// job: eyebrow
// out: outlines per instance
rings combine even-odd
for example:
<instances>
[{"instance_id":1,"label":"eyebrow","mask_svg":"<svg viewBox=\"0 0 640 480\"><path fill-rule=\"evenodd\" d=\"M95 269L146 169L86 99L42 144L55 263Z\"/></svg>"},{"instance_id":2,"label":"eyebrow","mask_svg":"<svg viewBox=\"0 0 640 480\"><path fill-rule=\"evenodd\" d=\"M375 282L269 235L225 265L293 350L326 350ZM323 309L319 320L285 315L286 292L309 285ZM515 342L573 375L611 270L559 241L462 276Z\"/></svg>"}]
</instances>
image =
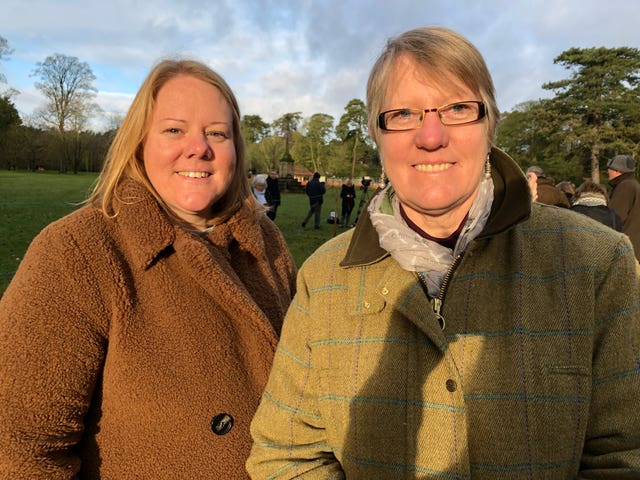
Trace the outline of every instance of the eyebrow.
<instances>
[{"instance_id":1,"label":"eyebrow","mask_svg":"<svg viewBox=\"0 0 640 480\"><path fill-rule=\"evenodd\" d=\"M208 126L224 124L225 125L232 125L232 122L221 120L213 120L205 124ZM172 117L164 117L157 120L162 121L173 121L181 123L188 123L188 121L186 120L181 119Z\"/></svg>"}]
</instances>

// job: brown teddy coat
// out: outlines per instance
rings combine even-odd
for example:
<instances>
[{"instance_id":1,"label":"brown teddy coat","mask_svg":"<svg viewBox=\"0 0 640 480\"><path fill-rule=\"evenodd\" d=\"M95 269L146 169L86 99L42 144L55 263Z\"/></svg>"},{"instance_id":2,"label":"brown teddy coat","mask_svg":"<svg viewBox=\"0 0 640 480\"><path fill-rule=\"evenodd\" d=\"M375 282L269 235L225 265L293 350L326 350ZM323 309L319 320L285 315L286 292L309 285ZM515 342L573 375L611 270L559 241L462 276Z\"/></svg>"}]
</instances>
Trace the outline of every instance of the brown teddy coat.
<instances>
[{"instance_id":1,"label":"brown teddy coat","mask_svg":"<svg viewBox=\"0 0 640 480\"><path fill-rule=\"evenodd\" d=\"M265 385L284 315L294 292L295 266L283 238L275 225L263 213L244 207L205 239L173 224L146 190L138 184L127 180L120 193L131 200L115 218L107 219L96 207L86 206L49 226L35 238L0 304L0 478L23 479L223 479L246 478L244 463L250 448L249 424Z\"/></svg>"}]
</instances>

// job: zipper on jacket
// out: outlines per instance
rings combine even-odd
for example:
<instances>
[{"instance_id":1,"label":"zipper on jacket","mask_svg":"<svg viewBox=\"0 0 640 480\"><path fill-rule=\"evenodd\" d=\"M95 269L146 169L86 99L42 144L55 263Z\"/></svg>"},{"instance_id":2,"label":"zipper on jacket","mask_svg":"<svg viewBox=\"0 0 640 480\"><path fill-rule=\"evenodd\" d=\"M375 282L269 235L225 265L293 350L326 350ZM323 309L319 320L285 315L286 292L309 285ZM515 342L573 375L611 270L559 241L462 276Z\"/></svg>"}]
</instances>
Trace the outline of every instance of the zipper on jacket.
<instances>
[{"instance_id":1,"label":"zipper on jacket","mask_svg":"<svg viewBox=\"0 0 640 480\"><path fill-rule=\"evenodd\" d=\"M459 264L462 258L462 254L459 254L454 260L447 272L443 280L437 296L432 299L432 307L442 331L445 329L446 323L444 318L441 312L443 303L447 288L455 270ZM417 274L426 290L427 287L426 281L422 272Z\"/></svg>"}]
</instances>

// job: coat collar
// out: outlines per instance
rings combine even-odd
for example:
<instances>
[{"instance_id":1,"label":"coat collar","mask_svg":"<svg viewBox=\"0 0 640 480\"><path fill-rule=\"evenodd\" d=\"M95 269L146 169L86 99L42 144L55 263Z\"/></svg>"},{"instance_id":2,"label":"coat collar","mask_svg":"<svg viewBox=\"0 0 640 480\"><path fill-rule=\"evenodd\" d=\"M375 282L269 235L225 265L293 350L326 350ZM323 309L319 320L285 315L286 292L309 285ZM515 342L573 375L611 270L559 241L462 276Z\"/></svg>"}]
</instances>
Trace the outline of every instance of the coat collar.
<instances>
[{"instance_id":1,"label":"coat collar","mask_svg":"<svg viewBox=\"0 0 640 480\"><path fill-rule=\"evenodd\" d=\"M514 225L528 218L531 211L531 195L526 178L517 163L501 150L493 147L491 153L492 177L494 184L494 198L490 215L486 225L478 238L488 237L502 232ZM340 265L344 267L360 266L374 263L387 256L388 252L380 247L377 233L371 222L367 204L353 232L351 240L345 256Z\"/></svg>"},{"instance_id":2,"label":"coat collar","mask_svg":"<svg viewBox=\"0 0 640 480\"><path fill-rule=\"evenodd\" d=\"M133 260L137 267L144 269L151 265L160 253L175 242L176 236L176 228L150 192L141 183L128 179L122 182L117 188L117 196L120 200L120 209L114 220L129 242Z\"/></svg>"},{"instance_id":3,"label":"coat collar","mask_svg":"<svg viewBox=\"0 0 640 480\"><path fill-rule=\"evenodd\" d=\"M620 175L613 179L609 181L609 183L612 187L616 187L617 185L623 181L630 179L635 179L635 173L633 172L624 172L626 173L621 173Z\"/></svg>"},{"instance_id":4,"label":"coat collar","mask_svg":"<svg viewBox=\"0 0 640 480\"><path fill-rule=\"evenodd\" d=\"M118 196L122 203L118 215L114 218L128 240L130 238L130 246L136 266L143 269L147 268L154 263L157 257L168 248L195 239L194 235L172 221L153 196L141 183L129 179L123 181L117 190ZM236 241L255 256L259 258L263 255L264 247L264 237L256 233L256 229L260 229L256 218L257 212L243 206L225 222L216 226L209 236L209 241L223 251L227 251L232 242Z\"/></svg>"}]
</instances>

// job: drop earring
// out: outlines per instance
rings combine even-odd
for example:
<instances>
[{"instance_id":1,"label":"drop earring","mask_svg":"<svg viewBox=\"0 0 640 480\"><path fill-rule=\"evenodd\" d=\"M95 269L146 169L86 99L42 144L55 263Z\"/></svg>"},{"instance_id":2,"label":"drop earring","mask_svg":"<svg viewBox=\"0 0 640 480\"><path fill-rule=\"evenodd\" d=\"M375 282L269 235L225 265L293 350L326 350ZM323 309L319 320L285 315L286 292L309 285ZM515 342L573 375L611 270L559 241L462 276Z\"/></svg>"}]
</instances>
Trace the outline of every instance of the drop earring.
<instances>
[{"instance_id":1,"label":"drop earring","mask_svg":"<svg viewBox=\"0 0 640 480\"><path fill-rule=\"evenodd\" d=\"M384 169L381 170L380 181L383 186L385 186L388 184L388 180Z\"/></svg>"},{"instance_id":2,"label":"drop earring","mask_svg":"<svg viewBox=\"0 0 640 480\"><path fill-rule=\"evenodd\" d=\"M488 153L486 159L484 167L484 176L486 179L490 179L491 177L491 168L490 157L490 153Z\"/></svg>"}]
</instances>

